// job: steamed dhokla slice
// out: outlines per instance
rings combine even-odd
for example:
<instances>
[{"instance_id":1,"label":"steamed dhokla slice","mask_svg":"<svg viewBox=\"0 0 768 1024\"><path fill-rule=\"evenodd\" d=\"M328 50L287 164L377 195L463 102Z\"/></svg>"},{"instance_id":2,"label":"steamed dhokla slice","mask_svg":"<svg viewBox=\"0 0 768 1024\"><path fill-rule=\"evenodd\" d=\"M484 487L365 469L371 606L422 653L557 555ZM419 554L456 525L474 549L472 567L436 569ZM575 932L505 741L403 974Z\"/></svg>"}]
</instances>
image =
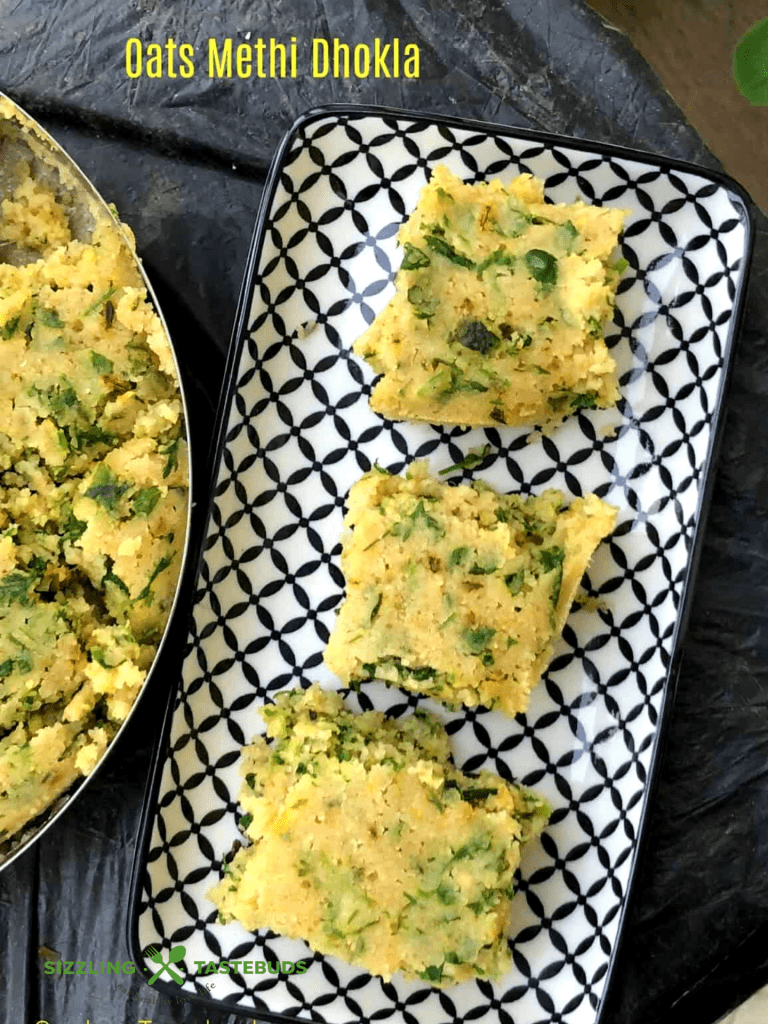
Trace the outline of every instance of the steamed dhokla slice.
<instances>
[{"instance_id":1,"label":"steamed dhokla slice","mask_svg":"<svg viewBox=\"0 0 768 1024\"><path fill-rule=\"evenodd\" d=\"M389 979L395 971L442 986L474 978L498 978L510 968L506 934L514 878L523 845L540 833L552 811L542 799L487 772L467 777L451 764L447 734L435 716L421 712L400 720L385 719L381 713L354 714L346 710L339 694L316 687L283 693L261 711L273 744L260 737L244 751L241 823L252 845L237 852L211 896L224 920L237 919L248 929L270 928Z\"/></svg>"},{"instance_id":2,"label":"steamed dhokla slice","mask_svg":"<svg viewBox=\"0 0 768 1024\"><path fill-rule=\"evenodd\" d=\"M611 260L627 211L578 203L545 205L542 182L525 173L505 186L500 180L468 185L439 165L398 237L404 251L394 297L355 344L354 350L384 375L372 393L371 406L385 417L474 426L536 424L560 419L578 409L613 406L619 397L615 363L604 342L603 325L612 312L616 284L626 262Z\"/></svg>"},{"instance_id":3,"label":"steamed dhokla slice","mask_svg":"<svg viewBox=\"0 0 768 1024\"><path fill-rule=\"evenodd\" d=\"M325 653L326 665L346 683L377 678L435 698L449 705L484 705L513 715L526 709L530 694L550 660L554 642L561 632L576 591L596 546L614 527L616 510L591 493L565 507L562 493L552 489L537 497L498 494L479 481L472 486L451 486L431 479L424 464L414 463L404 479L376 469L365 475L350 491L341 566L346 579L346 595Z\"/></svg>"}]
</instances>

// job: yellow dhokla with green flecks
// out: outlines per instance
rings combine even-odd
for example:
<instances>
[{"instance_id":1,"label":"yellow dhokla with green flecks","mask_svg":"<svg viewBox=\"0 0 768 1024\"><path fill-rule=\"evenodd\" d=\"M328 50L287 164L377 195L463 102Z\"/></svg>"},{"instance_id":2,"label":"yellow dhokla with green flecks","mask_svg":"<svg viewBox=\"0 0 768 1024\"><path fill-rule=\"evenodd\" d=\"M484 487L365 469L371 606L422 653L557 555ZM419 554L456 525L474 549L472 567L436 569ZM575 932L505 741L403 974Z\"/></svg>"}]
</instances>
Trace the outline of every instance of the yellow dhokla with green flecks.
<instances>
[{"instance_id":1,"label":"yellow dhokla with green flecks","mask_svg":"<svg viewBox=\"0 0 768 1024\"><path fill-rule=\"evenodd\" d=\"M371 406L387 418L477 426L540 424L557 420L580 409L612 407L619 397L615 363L604 341L604 325L612 313L616 285L626 263L614 255L626 211L581 203L546 205L542 182L525 173L506 185L499 181L467 185L440 165L422 191L417 206L398 234L404 256L396 278L396 293L353 347L382 377L372 393Z\"/></svg>"},{"instance_id":2,"label":"yellow dhokla with green flecks","mask_svg":"<svg viewBox=\"0 0 768 1024\"><path fill-rule=\"evenodd\" d=\"M499 494L485 484L451 486L431 478L424 463L414 463L404 478L374 468L350 490L341 559L347 592L325 652L325 664L346 684L376 678L433 697L449 705L484 705L512 715L526 710L531 692L547 666L593 552L615 525L616 510L591 493L566 505L561 491L550 490L537 497Z\"/></svg>"},{"instance_id":3,"label":"yellow dhokla with green flecks","mask_svg":"<svg viewBox=\"0 0 768 1024\"><path fill-rule=\"evenodd\" d=\"M0 261L0 283L0 705L0 840L11 836L81 775L90 773L132 705L155 654L174 595L186 530L188 477L182 407L172 355L162 324L149 304L135 258L117 225L105 211L87 242L74 239L70 224L73 203L33 177L33 161L20 159L5 170L12 187L0 205Z\"/></svg>"},{"instance_id":4,"label":"yellow dhokla with green flecks","mask_svg":"<svg viewBox=\"0 0 768 1024\"><path fill-rule=\"evenodd\" d=\"M447 733L435 716L422 712L397 720L372 711L357 715L346 709L339 694L313 688L283 693L261 711L273 744L260 737L243 754L242 824L251 845L237 852L211 895L223 921L237 919L249 930L269 928L388 979L396 972L440 987L474 978L497 979L510 968L510 956L506 939L514 877L524 845L539 834L551 812L544 800L487 772L468 777L451 765Z\"/></svg>"}]
</instances>

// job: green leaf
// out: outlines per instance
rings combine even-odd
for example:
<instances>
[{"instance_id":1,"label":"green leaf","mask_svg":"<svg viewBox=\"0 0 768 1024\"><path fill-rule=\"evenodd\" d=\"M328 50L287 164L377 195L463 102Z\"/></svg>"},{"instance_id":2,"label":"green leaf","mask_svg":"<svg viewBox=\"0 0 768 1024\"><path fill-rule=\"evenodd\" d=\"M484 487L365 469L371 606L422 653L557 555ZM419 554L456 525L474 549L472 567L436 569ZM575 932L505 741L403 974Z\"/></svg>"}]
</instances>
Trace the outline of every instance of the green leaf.
<instances>
[{"instance_id":1,"label":"green leaf","mask_svg":"<svg viewBox=\"0 0 768 1024\"><path fill-rule=\"evenodd\" d=\"M433 965L427 966L423 972L418 972L419 977L430 982L438 982L442 980L443 972L443 964L439 965Z\"/></svg>"},{"instance_id":2,"label":"green leaf","mask_svg":"<svg viewBox=\"0 0 768 1024\"><path fill-rule=\"evenodd\" d=\"M461 790L461 796L463 800L475 806L484 801L489 797L498 794L498 788L486 788L479 787L472 789Z\"/></svg>"},{"instance_id":3,"label":"green leaf","mask_svg":"<svg viewBox=\"0 0 768 1024\"><path fill-rule=\"evenodd\" d=\"M564 560L565 554L562 548L557 547L553 547L549 549L544 549L539 552L539 559L546 573L550 572L562 564Z\"/></svg>"},{"instance_id":4,"label":"green leaf","mask_svg":"<svg viewBox=\"0 0 768 1024\"><path fill-rule=\"evenodd\" d=\"M40 309L36 315L44 326L55 328L60 328L64 326L64 322L55 310L45 309Z\"/></svg>"},{"instance_id":5,"label":"green leaf","mask_svg":"<svg viewBox=\"0 0 768 1024\"><path fill-rule=\"evenodd\" d=\"M240 818L239 823L240 828L244 831L249 827L253 820L253 814L247 813Z\"/></svg>"},{"instance_id":6,"label":"green leaf","mask_svg":"<svg viewBox=\"0 0 768 1024\"><path fill-rule=\"evenodd\" d=\"M161 454L167 455L167 459L162 475L165 480L178 466L178 450L180 438L178 438L171 442L165 449L161 449Z\"/></svg>"},{"instance_id":7,"label":"green leaf","mask_svg":"<svg viewBox=\"0 0 768 1024\"><path fill-rule=\"evenodd\" d=\"M110 564L109 568L102 579L102 588L108 583L111 583L128 596L130 596L130 592L128 587L122 579L113 572Z\"/></svg>"},{"instance_id":8,"label":"green leaf","mask_svg":"<svg viewBox=\"0 0 768 1024\"><path fill-rule=\"evenodd\" d=\"M95 311L113 295L115 291L115 287L110 287L110 288L85 309L81 315L84 317L89 315Z\"/></svg>"},{"instance_id":9,"label":"green leaf","mask_svg":"<svg viewBox=\"0 0 768 1024\"><path fill-rule=\"evenodd\" d=\"M157 504L161 496L159 488L153 486L139 490L132 500L132 507L134 514L149 516Z\"/></svg>"},{"instance_id":10,"label":"green leaf","mask_svg":"<svg viewBox=\"0 0 768 1024\"><path fill-rule=\"evenodd\" d=\"M545 250L533 249L527 252L523 258L528 271L536 281L547 287L551 287L556 284L558 276L558 263L556 258Z\"/></svg>"},{"instance_id":11,"label":"green leaf","mask_svg":"<svg viewBox=\"0 0 768 1024\"><path fill-rule=\"evenodd\" d=\"M15 332L18 326L20 320L20 316L16 316L15 318L8 320L0 330L0 337L4 340L9 340Z\"/></svg>"},{"instance_id":12,"label":"green leaf","mask_svg":"<svg viewBox=\"0 0 768 1024\"><path fill-rule=\"evenodd\" d=\"M171 565L173 559L173 555L165 555L157 563L152 572L146 585L137 597L137 601L146 601L148 604L152 598L151 585L160 574Z\"/></svg>"},{"instance_id":13,"label":"green leaf","mask_svg":"<svg viewBox=\"0 0 768 1024\"><path fill-rule=\"evenodd\" d=\"M462 565L466 559L469 552L469 547L459 547L452 550L449 556L447 564L449 568L455 568Z\"/></svg>"},{"instance_id":14,"label":"green leaf","mask_svg":"<svg viewBox=\"0 0 768 1024\"><path fill-rule=\"evenodd\" d=\"M466 348L484 355L492 351L500 343L500 338L485 326L482 321L467 319L460 323L450 336L450 341L461 345Z\"/></svg>"},{"instance_id":15,"label":"green leaf","mask_svg":"<svg viewBox=\"0 0 768 1024\"><path fill-rule=\"evenodd\" d=\"M404 244L404 256L401 265L401 269L406 270L411 270L423 268L429 266L431 263L429 256L422 250L408 242Z\"/></svg>"},{"instance_id":16,"label":"green leaf","mask_svg":"<svg viewBox=\"0 0 768 1024\"><path fill-rule=\"evenodd\" d=\"M44 571L44 563L36 559L30 567L28 572L15 571L0 579L0 604L5 605L16 603L26 606L30 604L29 591L39 580L42 576Z\"/></svg>"},{"instance_id":17,"label":"green leaf","mask_svg":"<svg viewBox=\"0 0 768 1024\"><path fill-rule=\"evenodd\" d=\"M414 306L414 316L419 319L429 319L434 315L438 308L439 304L439 299L435 296L430 296L426 290L420 285L414 285L407 291L407 298L410 304Z\"/></svg>"},{"instance_id":18,"label":"green leaf","mask_svg":"<svg viewBox=\"0 0 768 1024\"><path fill-rule=\"evenodd\" d=\"M85 492L85 496L97 502L110 512L114 512L119 501L130 485L126 483L120 483L115 475L103 462L97 469L93 476L91 485Z\"/></svg>"},{"instance_id":19,"label":"green leaf","mask_svg":"<svg viewBox=\"0 0 768 1024\"><path fill-rule=\"evenodd\" d=\"M466 629L463 631L462 638L467 647L472 654L479 654L486 650L491 641L495 635L497 629L490 627L479 627L475 629Z\"/></svg>"},{"instance_id":20,"label":"green leaf","mask_svg":"<svg viewBox=\"0 0 768 1024\"><path fill-rule=\"evenodd\" d=\"M90 354L92 364L98 373L103 374L111 373L114 367L114 365L112 361L98 352L91 351Z\"/></svg>"},{"instance_id":21,"label":"green leaf","mask_svg":"<svg viewBox=\"0 0 768 1024\"><path fill-rule=\"evenodd\" d=\"M521 568L514 573L510 574L505 577L505 583L512 597L519 595L524 585L525 572L523 568Z\"/></svg>"},{"instance_id":22,"label":"green leaf","mask_svg":"<svg viewBox=\"0 0 768 1024\"><path fill-rule=\"evenodd\" d=\"M570 220L560 225L556 228L556 240L567 252L571 252L575 241L579 236L579 231Z\"/></svg>"},{"instance_id":23,"label":"green leaf","mask_svg":"<svg viewBox=\"0 0 768 1024\"><path fill-rule=\"evenodd\" d=\"M440 471L438 475L445 475L461 469L469 468L483 462L487 457L491 449L491 445L487 444L481 448L470 449L468 453L462 460Z\"/></svg>"},{"instance_id":24,"label":"green leaf","mask_svg":"<svg viewBox=\"0 0 768 1024\"><path fill-rule=\"evenodd\" d=\"M768 105L768 18L763 18L748 29L737 45L733 61L733 73L736 84L740 92L752 105L763 106Z\"/></svg>"},{"instance_id":25,"label":"green leaf","mask_svg":"<svg viewBox=\"0 0 768 1024\"><path fill-rule=\"evenodd\" d=\"M460 253L441 237L437 235L426 235L425 240L430 249L457 265L469 269L475 269L475 264L468 257Z\"/></svg>"},{"instance_id":26,"label":"green leaf","mask_svg":"<svg viewBox=\"0 0 768 1024\"><path fill-rule=\"evenodd\" d=\"M479 279L485 270L492 266L505 266L513 268L515 263L515 257L506 251L503 247L499 247L481 262L477 266L477 275Z\"/></svg>"}]
</instances>

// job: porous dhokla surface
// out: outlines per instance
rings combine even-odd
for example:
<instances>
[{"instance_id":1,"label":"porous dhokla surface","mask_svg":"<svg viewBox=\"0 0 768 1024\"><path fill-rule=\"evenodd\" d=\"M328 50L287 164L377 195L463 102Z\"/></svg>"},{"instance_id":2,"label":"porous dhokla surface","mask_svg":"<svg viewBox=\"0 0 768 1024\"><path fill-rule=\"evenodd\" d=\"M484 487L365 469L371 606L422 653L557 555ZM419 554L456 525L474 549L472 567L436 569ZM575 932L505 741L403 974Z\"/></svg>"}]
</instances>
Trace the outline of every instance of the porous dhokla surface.
<instances>
[{"instance_id":1,"label":"porous dhokla surface","mask_svg":"<svg viewBox=\"0 0 768 1024\"><path fill-rule=\"evenodd\" d=\"M0 754L0 839L8 837L39 813L76 778L91 771L133 703L153 659L174 595L186 529L187 467L181 403L171 351L160 320L150 306L132 252L106 211L88 243L73 239L69 224L70 211L52 190L32 179L30 162L21 161L8 171L16 182L0 205L0 260L13 256L23 265L0 264Z\"/></svg>"},{"instance_id":2,"label":"porous dhokla surface","mask_svg":"<svg viewBox=\"0 0 768 1024\"><path fill-rule=\"evenodd\" d=\"M350 489L341 560L347 590L324 656L327 665L345 684L376 678L437 699L450 706L485 706L512 715L526 710L531 692L546 668L592 554L615 525L616 510L591 493L566 505L562 492L552 489L536 497L499 494L485 484L451 486L430 477L425 463L415 463L404 478L374 468Z\"/></svg>"},{"instance_id":3,"label":"porous dhokla surface","mask_svg":"<svg viewBox=\"0 0 768 1024\"><path fill-rule=\"evenodd\" d=\"M446 730L433 715L422 712L400 719L387 719L378 712L351 713L337 693L313 688L283 693L261 711L273 744L260 737L243 753L242 825L251 844L237 852L211 896L224 920L237 919L249 930L265 928L305 941L322 954L332 954L388 980L395 972L441 987L474 978L497 979L510 968L507 934L514 876L524 845L541 832L551 812L545 801L487 771L470 777L452 766Z\"/></svg>"},{"instance_id":4,"label":"porous dhokla surface","mask_svg":"<svg viewBox=\"0 0 768 1024\"><path fill-rule=\"evenodd\" d=\"M439 165L422 191L417 206L398 234L404 255L396 279L396 293L353 347L382 376L371 396L372 409L389 418L475 426L540 424L561 419L579 409L611 407L619 398L615 363L604 341L604 324L612 315L616 285L626 263L614 255L626 211L578 203L555 205L544 203L543 183L526 173L505 185L499 180L477 184L466 184Z\"/></svg>"}]
</instances>

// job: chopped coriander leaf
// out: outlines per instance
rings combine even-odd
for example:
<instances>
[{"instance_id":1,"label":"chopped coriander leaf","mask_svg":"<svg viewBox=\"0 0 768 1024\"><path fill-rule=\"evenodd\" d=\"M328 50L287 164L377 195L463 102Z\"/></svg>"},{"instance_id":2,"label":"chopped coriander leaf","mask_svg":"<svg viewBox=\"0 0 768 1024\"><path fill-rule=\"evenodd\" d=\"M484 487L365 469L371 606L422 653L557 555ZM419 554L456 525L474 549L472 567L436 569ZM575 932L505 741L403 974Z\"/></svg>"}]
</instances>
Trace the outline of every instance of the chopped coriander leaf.
<instances>
[{"instance_id":1,"label":"chopped coriander leaf","mask_svg":"<svg viewBox=\"0 0 768 1024\"><path fill-rule=\"evenodd\" d=\"M484 271L493 266L506 266L513 269L515 262L515 257L500 247L493 252L480 263L477 266L477 275L480 279Z\"/></svg>"},{"instance_id":2,"label":"chopped coriander leaf","mask_svg":"<svg viewBox=\"0 0 768 1024\"><path fill-rule=\"evenodd\" d=\"M524 584L525 572L523 568L521 568L515 572L510 574L505 577L505 584L512 597L519 595L522 590Z\"/></svg>"},{"instance_id":3,"label":"chopped coriander leaf","mask_svg":"<svg viewBox=\"0 0 768 1024\"><path fill-rule=\"evenodd\" d=\"M425 236L425 240L430 249L457 265L469 269L475 269L475 264L468 257L460 253L440 236L435 234L429 234Z\"/></svg>"},{"instance_id":4,"label":"chopped coriander leaf","mask_svg":"<svg viewBox=\"0 0 768 1024\"><path fill-rule=\"evenodd\" d=\"M408 291L407 296L409 303L414 306L414 316L418 319L430 319L437 311L439 304L439 298L429 295L425 288L420 285L413 285Z\"/></svg>"},{"instance_id":5,"label":"chopped coriander leaf","mask_svg":"<svg viewBox=\"0 0 768 1024\"><path fill-rule=\"evenodd\" d=\"M488 797L498 794L498 788L482 787L475 787L477 788L461 790L461 796L463 800L473 805L477 805L485 801Z\"/></svg>"},{"instance_id":6,"label":"chopped coriander leaf","mask_svg":"<svg viewBox=\"0 0 768 1024\"><path fill-rule=\"evenodd\" d=\"M152 486L138 491L132 500L131 504L134 514L149 516L156 506L161 497L161 493L158 487Z\"/></svg>"},{"instance_id":7,"label":"chopped coriander leaf","mask_svg":"<svg viewBox=\"0 0 768 1024\"><path fill-rule=\"evenodd\" d=\"M130 592L128 587L123 580L112 571L112 564L111 560L108 560L109 564L107 571L102 579L101 584L103 588L107 583L111 583L128 596L130 596Z\"/></svg>"},{"instance_id":8,"label":"chopped coriander leaf","mask_svg":"<svg viewBox=\"0 0 768 1024\"><path fill-rule=\"evenodd\" d=\"M173 556L169 555L164 555L158 562L151 573L147 584L137 597L137 601L143 601L150 603L152 599L151 585L163 571L164 571L172 564Z\"/></svg>"},{"instance_id":9,"label":"chopped coriander leaf","mask_svg":"<svg viewBox=\"0 0 768 1024\"><path fill-rule=\"evenodd\" d=\"M401 265L401 269L408 270L420 269L429 266L431 263L430 257L419 248L410 243L406 242L404 246L404 256Z\"/></svg>"},{"instance_id":10,"label":"chopped coriander leaf","mask_svg":"<svg viewBox=\"0 0 768 1024\"><path fill-rule=\"evenodd\" d=\"M465 629L462 634L462 639L471 653L476 654L480 654L487 649L496 632L495 628L482 626L474 629Z\"/></svg>"},{"instance_id":11,"label":"chopped coriander leaf","mask_svg":"<svg viewBox=\"0 0 768 1024\"><path fill-rule=\"evenodd\" d=\"M57 311L44 308L38 311L36 316L44 326L55 328L60 328L64 326L64 322L60 317Z\"/></svg>"},{"instance_id":12,"label":"chopped coriander leaf","mask_svg":"<svg viewBox=\"0 0 768 1024\"><path fill-rule=\"evenodd\" d=\"M470 468L484 461L487 457L491 449L491 445L487 444L481 448L471 449L463 459L449 467L440 471L438 475L442 476L460 469Z\"/></svg>"},{"instance_id":13,"label":"chopped coriander leaf","mask_svg":"<svg viewBox=\"0 0 768 1024\"><path fill-rule=\"evenodd\" d=\"M545 250L533 249L527 252L523 258L528 271L535 280L544 286L551 287L556 284L558 276L558 263L556 258Z\"/></svg>"},{"instance_id":14,"label":"chopped coriander leaf","mask_svg":"<svg viewBox=\"0 0 768 1024\"><path fill-rule=\"evenodd\" d=\"M239 827L245 832L253 821L253 814L247 813L242 816L239 820Z\"/></svg>"},{"instance_id":15,"label":"chopped coriander leaf","mask_svg":"<svg viewBox=\"0 0 768 1024\"><path fill-rule=\"evenodd\" d=\"M164 449L160 449L161 454L166 455L167 460L162 474L164 480L178 467L178 450L180 438L177 438Z\"/></svg>"},{"instance_id":16,"label":"chopped coriander leaf","mask_svg":"<svg viewBox=\"0 0 768 1024\"><path fill-rule=\"evenodd\" d=\"M114 367L113 363L110 359L95 351L90 351L91 363L94 368L98 373L103 374L111 373Z\"/></svg>"},{"instance_id":17,"label":"chopped coriander leaf","mask_svg":"<svg viewBox=\"0 0 768 1024\"><path fill-rule=\"evenodd\" d=\"M466 348L484 355L492 351L500 343L500 338L486 327L481 321L468 319L461 321L452 333L449 340Z\"/></svg>"},{"instance_id":18,"label":"chopped coriander leaf","mask_svg":"<svg viewBox=\"0 0 768 1024\"><path fill-rule=\"evenodd\" d=\"M16 331L20 320L20 316L15 316L17 317L8 320L0 330L0 337L4 340L9 340Z\"/></svg>"},{"instance_id":19,"label":"chopped coriander leaf","mask_svg":"<svg viewBox=\"0 0 768 1024\"><path fill-rule=\"evenodd\" d=\"M91 486L85 492L85 496L94 500L110 512L115 512L119 501L129 488L129 483L120 483L117 477L103 462L97 469L92 478Z\"/></svg>"},{"instance_id":20,"label":"chopped coriander leaf","mask_svg":"<svg viewBox=\"0 0 768 1024\"><path fill-rule=\"evenodd\" d=\"M110 299L115 292L116 288L112 286L85 309L81 315L84 317L89 315L95 311L109 299Z\"/></svg>"},{"instance_id":21,"label":"chopped coriander leaf","mask_svg":"<svg viewBox=\"0 0 768 1024\"><path fill-rule=\"evenodd\" d=\"M565 554L562 548L558 547L554 547L549 549L544 549L539 552L539 559L543 567L545 572L549 572L555 569L563 563Z\"/></svg>"}]
</instances>

